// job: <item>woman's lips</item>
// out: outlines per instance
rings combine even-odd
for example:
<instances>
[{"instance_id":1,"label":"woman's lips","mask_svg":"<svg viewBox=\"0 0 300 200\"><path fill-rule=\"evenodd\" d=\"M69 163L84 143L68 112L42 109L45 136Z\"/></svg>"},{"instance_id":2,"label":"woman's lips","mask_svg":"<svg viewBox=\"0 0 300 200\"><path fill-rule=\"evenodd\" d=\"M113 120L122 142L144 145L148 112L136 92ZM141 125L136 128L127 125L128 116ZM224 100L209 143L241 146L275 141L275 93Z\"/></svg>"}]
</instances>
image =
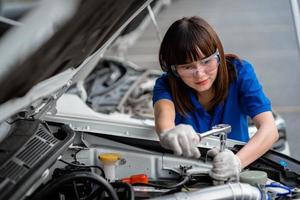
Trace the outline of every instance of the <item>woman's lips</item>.
<instances>
[{"instance_id":1,"label":"woman's lips","mask_svg":"<svg viewBox=\"0 0 300 200\"><path fill-rule=\"evenodd\" d=\"M204 84L208 83L208 79L205 80L196 82L197 85L206 85Z\"/></svg>"}]
</instances>

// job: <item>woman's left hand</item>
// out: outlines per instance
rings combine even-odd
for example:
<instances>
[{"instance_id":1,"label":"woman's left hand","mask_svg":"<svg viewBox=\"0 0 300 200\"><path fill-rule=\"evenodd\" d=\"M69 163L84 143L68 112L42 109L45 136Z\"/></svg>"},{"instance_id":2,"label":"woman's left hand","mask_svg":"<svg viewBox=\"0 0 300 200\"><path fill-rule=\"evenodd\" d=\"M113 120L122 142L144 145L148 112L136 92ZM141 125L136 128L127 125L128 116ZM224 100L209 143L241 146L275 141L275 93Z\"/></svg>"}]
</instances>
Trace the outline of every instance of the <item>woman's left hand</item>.
<instances>
[{"instance_id":1,"label":"woman's left hand","mask_svg":"<svg viewBox=\"0 0 300 200\"><path fill-rule=\"evenodd\" d=\"M220 181L234 181L238 180L239 174L241 171L241 162L239 158L231 151L227 149L221 152L217 149L210 150L215 152L209 152L209 154L213 155L214 159L213 160L213 167L211 170L209 175L215 180Z\"/></svg>"}]
</instances>

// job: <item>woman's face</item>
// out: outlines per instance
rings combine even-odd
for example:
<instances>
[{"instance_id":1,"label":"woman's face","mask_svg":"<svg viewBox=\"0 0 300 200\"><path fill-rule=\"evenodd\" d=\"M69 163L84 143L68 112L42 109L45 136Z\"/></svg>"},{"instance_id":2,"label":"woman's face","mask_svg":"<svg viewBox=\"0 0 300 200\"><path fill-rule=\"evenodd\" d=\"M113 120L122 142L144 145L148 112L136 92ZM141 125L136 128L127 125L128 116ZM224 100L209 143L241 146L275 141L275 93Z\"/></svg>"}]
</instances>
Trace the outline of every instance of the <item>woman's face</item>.
<instances>
[{"instance_id":1,"label":"woman's face","mask_svg":"<svg viewBox=\"0 0 300 200\"><path fill-rule=\"evenodd\" d=\"M203 59L176 66L176 71L177 73L184 82L186 84L190 87L194 89L199 94L203 94L211 91L212 87L217 75L219 62L219 54L217 50L215 53Z\"/></svg>"}]
</instances>

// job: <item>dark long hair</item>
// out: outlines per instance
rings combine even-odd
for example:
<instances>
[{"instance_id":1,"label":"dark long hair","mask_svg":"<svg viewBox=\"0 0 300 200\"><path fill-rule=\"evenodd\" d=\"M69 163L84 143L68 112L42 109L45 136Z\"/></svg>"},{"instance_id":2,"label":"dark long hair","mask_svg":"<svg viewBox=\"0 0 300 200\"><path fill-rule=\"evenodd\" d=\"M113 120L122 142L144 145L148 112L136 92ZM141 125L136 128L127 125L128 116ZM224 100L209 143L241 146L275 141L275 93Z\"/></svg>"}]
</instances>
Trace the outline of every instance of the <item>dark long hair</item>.
<instances>
[{"instance_id":1,"label":"dark long hair","mask_svg":"<svg viewBox=\"0 0 300 200\"><path fill-rule=\"evenodd\" d=\"M189 87L178 77L171 71L171 65L184 64L188 60L202 59L199 50L200 49L202 53L206 57L212 54L218 49L220 56L220 61L216 79L213 84L215 95L210 103L210 107L213 107L226 99L228 92L229 84L236 79L236 75L234 67L230 61L239 58L235 55L231 54L224 55L224 52L222 44L218 36L211 26L203 19L198 17L193 17L189 18L183 18L174 22L167 31L162 41L159 52L159 60L162 70L169 74L168 78L176 110L181 114L186 116L188 112L193 112L193 107L189 99L188 92L187 93Z\"/></svg>"}]
</instances>

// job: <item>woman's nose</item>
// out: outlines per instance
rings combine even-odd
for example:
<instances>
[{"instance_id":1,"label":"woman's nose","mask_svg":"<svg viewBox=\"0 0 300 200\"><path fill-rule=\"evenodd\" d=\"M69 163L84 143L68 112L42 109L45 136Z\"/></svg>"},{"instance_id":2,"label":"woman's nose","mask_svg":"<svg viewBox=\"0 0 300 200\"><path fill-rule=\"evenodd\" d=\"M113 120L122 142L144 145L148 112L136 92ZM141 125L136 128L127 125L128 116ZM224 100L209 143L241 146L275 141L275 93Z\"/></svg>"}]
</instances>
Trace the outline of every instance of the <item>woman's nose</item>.
<instances>
[{"instance_id":1,"label":"woman's nose","mask_svg":"<svg viewBox=\"0 0 300 200\"><path fill-rule=\"evenodd\" d=\"M193 75L198 77L201 76L205 74L205 70L202 68L204 67L198 64L196 68L195 66L195 69L193 70L195 70L193 74L195 74Z\"/></svg>"}]
</instances>

